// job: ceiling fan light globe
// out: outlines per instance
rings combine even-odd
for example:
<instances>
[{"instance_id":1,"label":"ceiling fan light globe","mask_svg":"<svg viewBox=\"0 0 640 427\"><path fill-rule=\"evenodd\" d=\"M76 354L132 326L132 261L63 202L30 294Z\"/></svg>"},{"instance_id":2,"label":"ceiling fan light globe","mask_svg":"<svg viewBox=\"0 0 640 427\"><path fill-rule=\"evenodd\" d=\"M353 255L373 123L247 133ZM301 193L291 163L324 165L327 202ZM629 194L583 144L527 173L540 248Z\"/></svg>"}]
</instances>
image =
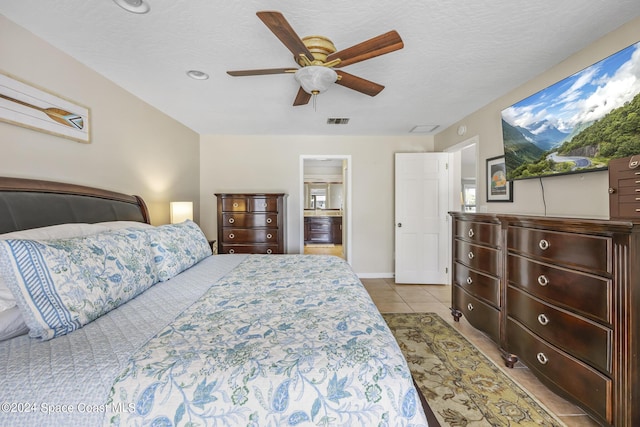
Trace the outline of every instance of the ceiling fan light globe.
<instances>
[{"instance_id":1,"label":"ceiling fan light globe","mask_svg":"<svg viewBox=\"0 0 640 427\"><path fill-rule=\"evenodd\" d=\"M298 82L305 92L313 95L324 92L336 81L338 77L336 72L333 69L322 66L307 66L297 70L294 76L297 82Z\"/></svg>"}]
</instances>

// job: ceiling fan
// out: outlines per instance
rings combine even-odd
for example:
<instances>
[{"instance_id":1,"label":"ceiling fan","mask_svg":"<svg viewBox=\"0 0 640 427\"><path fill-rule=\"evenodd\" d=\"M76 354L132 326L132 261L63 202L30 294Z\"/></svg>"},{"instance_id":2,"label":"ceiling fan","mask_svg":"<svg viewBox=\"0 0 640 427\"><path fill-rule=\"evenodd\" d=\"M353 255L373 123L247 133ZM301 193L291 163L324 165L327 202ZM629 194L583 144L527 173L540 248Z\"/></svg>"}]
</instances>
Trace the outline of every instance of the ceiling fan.
<instances>
[{"instance_id":1,"label":"ceiling fan","mask_svg":"<svg viewBox=\"0 0 640 427\"><path fill-rule=\"evenodd\" d=\"M311 36L300 38L280 12L274 11L261 11L256 14L282 43L294 54L294 58L301 68L282 68L226 71L230 76L245 76L292 73L301 86L294 101L293 106L306 105L313 95L317 95L325 90L334 82L340 85L371 96L375 96L384 89L384 86L340 70L339 68L401 49L404 45L398 33L394 30L365 41L343 50L337 51L331 40L322 36Z\"/></svg>"}]
</instances>

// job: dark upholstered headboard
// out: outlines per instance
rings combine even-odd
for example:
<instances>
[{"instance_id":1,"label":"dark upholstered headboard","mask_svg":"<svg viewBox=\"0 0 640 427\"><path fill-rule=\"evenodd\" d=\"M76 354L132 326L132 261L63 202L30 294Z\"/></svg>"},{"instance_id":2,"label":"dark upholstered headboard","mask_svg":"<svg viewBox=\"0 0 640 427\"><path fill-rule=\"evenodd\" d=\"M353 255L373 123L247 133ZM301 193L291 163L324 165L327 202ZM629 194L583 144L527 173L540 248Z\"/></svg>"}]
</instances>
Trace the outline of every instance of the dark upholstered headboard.
<instances>
[{"instance_id":1,"label":"dark upholstered headboard","mask_svg":"<svg viewBox=\"0 0 640 427\"><path fill-rule=\"evenodd\" d=\"M92 223L108 221L135 221L149 223L149 212L144 202L140 197L84 186L46 181L16 178L0 177L0 234L9 232L65 223Z\"/></svg>"}]
</instances>

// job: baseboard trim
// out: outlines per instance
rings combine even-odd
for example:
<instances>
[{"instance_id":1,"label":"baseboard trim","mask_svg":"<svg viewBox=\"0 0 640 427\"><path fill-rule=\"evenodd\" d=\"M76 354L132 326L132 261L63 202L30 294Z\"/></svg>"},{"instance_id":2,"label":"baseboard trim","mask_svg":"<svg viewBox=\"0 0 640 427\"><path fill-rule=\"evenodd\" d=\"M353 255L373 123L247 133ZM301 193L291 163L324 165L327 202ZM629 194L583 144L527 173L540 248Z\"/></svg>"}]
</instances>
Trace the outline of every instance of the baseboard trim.
<instances>
[{"instance_id":1,"label":"baseboard trim","mask_svg":"<svg viewBox=\"0 0 640 427\"><path fill-rule=\"evenodd\" d=\"M394 278L396 274L392 273L356 273L359 278L369 279L380 278Z\"/></svg>"}]
</instances>

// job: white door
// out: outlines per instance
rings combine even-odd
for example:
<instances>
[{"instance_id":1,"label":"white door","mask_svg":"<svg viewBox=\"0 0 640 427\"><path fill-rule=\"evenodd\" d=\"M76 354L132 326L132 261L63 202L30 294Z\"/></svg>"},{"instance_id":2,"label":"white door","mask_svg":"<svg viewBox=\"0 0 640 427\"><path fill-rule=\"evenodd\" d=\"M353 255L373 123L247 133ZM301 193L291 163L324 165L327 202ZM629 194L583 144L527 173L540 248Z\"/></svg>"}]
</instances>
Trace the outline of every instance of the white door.
<instances>
[{"instance_id":1,"label":"white door","mask_svg":"<svg viewBox=\"0 0 640 427\"><path fill-rule=\"evenodd\" d=\"M395 283L432 284L448 284L449 244L448 210L449 202L448 153L397 153L395 161Z\"/></svg>"}]
</instances>

